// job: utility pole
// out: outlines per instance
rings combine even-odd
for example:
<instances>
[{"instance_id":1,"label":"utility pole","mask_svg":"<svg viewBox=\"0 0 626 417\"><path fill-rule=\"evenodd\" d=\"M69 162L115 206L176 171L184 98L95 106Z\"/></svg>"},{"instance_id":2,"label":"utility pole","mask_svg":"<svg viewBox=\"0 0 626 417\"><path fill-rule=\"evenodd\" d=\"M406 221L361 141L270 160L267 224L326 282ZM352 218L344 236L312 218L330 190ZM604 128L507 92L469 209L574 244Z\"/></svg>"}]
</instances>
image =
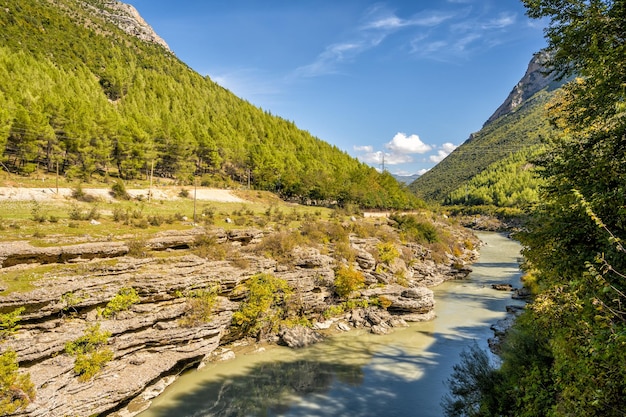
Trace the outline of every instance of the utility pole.
<instances>
[{"instance_id":1,"label":"utility pole","mask_svg":"<svg viewBox=\"0 0 626 417\"><path fill-rule=\"evenodd\" d=\"M196 224L196 208L197 190L197 182L195 176L194 178L194 194L193 213L193 219L194 227Z\"/></svg>"},{"instance_id":2,"label":"utility pole","mask_svg":"<svg viewBox=\"0 0 626 417\"><path fill-rule=\"evenodd\" d=\"M151 167L149 182L148 203L149 202L151 201L152 191L153 176L154 166L154 160L152 160Z\"/></svg>"},{"instance_id":3,"label":"utility pole","mask_svg":"<svg viewBox=\"0 0 626 417\"><path fill-rule=\"evenodd\" d=\"M385 172L385 154L383 150L382 155L382 172Z\"/></svg>"}]
</instances>

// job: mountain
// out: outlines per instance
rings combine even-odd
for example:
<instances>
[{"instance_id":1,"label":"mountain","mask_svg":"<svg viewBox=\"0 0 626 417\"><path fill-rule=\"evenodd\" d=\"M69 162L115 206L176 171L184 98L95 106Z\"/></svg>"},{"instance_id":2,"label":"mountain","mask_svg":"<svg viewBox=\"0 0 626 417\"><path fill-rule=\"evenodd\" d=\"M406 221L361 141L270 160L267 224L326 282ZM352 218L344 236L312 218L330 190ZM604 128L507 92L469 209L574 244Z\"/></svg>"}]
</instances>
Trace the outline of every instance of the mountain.
<instances>
[{"instance_id":1,"label":"mountain","mask_svg":"<svg viewBox=\"0 0 626 417\"><path fill-rule=\"evenodd\" d=\"M413 182L409 187L420 198L440 203L477 205L484 204L492 204L500 206L517 206L529 203L536 194L536 188L538 184L529 172L529 158L537 152L542 143L541 138L550 135L551 128L544 112L545 106L556 91L566 80L560 80L546 68L546 54L542 52L533 56L523 77L516 85L503 103L485 123L480 131L472 134L467 140L437 165Z\"/></svg>"},{"instance_id":2,"label":"mountain","mask_svg":"<svg viewBox=\"0 0 626 417\"><path fill-rule=\"evenodd\" d=\"M418 178L421 176L419 174L407 175L402 175L392 174L395 179L401 183L406 184L410 184Z\"/></svg>"},{"instance_id":3,"label":"mountain","mask_svg":"<svg viewBox=\"0 0 626 417\"><path fill-rule=\"evenodd\" d=\"M224 187L248 187L275 192L285 198L322 203L352 204L374 208L411 208L421 203L387 173L381 173L298 127L293 123L256 107L194 71L172 53L166 44L131 6L113 0L0 0L0 134L0 161L6 171L27 176L38 170L59 173L74 181L108 181L110 177L130 180L154 175L187 184L197 181L202 185Z\"/></svg>"}]
</instances>

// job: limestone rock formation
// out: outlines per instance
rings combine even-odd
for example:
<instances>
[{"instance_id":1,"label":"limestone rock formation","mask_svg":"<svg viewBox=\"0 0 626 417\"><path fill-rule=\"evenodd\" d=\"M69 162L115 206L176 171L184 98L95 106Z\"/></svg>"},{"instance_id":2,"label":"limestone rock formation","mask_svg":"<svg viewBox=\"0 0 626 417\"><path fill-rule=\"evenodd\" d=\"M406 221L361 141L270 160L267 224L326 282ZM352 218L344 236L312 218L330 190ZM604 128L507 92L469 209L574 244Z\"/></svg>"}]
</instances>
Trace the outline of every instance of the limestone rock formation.
<instances>
[{"instance_id":1,"label":"limestone rock formation","mask_svg":"<svg viewBox=\"0 0 626 417\"><path fill-rule=\"evenodd\" d=\"M233 314L244 300L243 284L256 273L267 273L286 281L296 297L299 314L316 324L315 329L362 327L382 335L409 322L434 318L434 294L427 286L466 275L469 271L458 266L470 263L477 255L475 249L437 264L429 256L428 250L418 245L404 245L401 250L416 261L406 262L399 258L383 264L373 255L380 240L376 238L351 238L350 245L355 255L352 263L334 254L332 249L313 246L294 247L285 261L279 262L254 251L255 245L269 232L252 229L228 231L198 228L160 233L142 243L145 249L138 257L130 256L130 242L108 241L37 247L24 242L4 242L0 250L0 270L18 275L37 269L40 275L30 289L1 294L0 311L7 312L23 306L19 330L0 345L0 351L11 349L17 353L21 370L30 374L38 397L21 415L54 417L67 415L80 416L99 414L106 415L132 400L134 410L140 410L149 404L150 398L162 391L166 382L186 367L197 365L221 346L236 341L237 333L231 331ZM66 353L66 345L81 338L96 322L102 331L111 333L106 346L113 354L113 358L91 381L80 381L74 370L74 358ZM354 293L363 302L377 300L377 304L348 311L336 319L324 320L324 311L343 302L334 292L335 272L338 263L346 262L365 277L367 287ZM282 329L280 336L286 345L298 347L321 341L318 331L307 327L296 326ZM193 309L193 296L207 289L217 291L209 316L202 320L187 320ZM227 260L209 260L193 249L206 240L213 245L231 246L227 251L244 263ZM139 301L114 314L105 314L108 304L126 289L134 289ZM270 340L278 340L279 335L269 335Z\"/></svg>"},{"instance_id":2,"label":"limestone rock formation","mask_svg":"<svg viewBox=\"0 0 626 417\"><path fill-rule=\"evenodd\" d=\"M136 37L146 42L155 43L170 51L169 46L140 15L138 11L132 5L113 0L103 0L99 8L83 1L83 5L94 13L104 18L115 25L128 34Z\"/></svg>"},{"instance_id":3,"label":"limestone rock formation","mask_svg":"<svg viewBox=\"0 0 626 417\"><path fill-rule=\"evenodd\" d=\"M558 88L562 83L557 80L557 75L550 72L546 64L549 54L543 50L533 56L522 79L517 83L506 99L494 113L485 123L486 125L494 121L504 115L515 111L519 106L536 93L543 89L552 85Z\"/></svg>"}]
</instances>

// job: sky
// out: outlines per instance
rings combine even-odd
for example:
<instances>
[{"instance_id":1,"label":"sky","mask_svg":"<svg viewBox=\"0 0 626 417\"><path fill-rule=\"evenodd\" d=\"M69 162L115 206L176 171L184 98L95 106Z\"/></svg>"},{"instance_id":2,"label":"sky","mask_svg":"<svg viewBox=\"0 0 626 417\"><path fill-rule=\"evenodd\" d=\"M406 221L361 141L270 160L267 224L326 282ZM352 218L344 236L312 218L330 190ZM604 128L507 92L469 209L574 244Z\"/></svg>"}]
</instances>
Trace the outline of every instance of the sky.
<instances>
[{"instance_id":1,"label":"sky","mask_svg":"<svg viewBox=\"0 0 626 417\"><path fill-rule=\"evenodd\" d=\"M179 58L193 69L258 107L293 122L300 128L375 167L400 175L421 174L434 166L483 125L522 77L533 54L547 45L543 37L544 22L529 19L520 0L395 0L381 2L364 0L189 0L124 0L133 5Z\"/></svg>"}]
</instances>

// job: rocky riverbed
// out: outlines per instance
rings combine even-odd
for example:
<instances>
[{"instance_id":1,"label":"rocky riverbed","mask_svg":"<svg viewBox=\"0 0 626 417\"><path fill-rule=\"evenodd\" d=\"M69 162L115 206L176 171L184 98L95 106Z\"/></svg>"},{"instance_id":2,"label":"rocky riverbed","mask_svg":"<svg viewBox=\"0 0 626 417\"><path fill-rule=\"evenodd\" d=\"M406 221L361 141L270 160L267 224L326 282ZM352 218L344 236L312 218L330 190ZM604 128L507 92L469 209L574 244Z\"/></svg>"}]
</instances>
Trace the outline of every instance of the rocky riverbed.
<instances>
[{"instance_id":1,"label":"rocky riverbed","mask_svg":"<svg viewBox=\"0 0 626 417\"><path fill-rule=\"evenodd\" d=\"M0 346L1 350L13 349L18 355L21 371L29 373L37 392L36 400L16 416L47 416L132 415L141 410L140 406L126 407L130 401L147 392L147 397L158 394L165 378L176 374L186 367L198 365L221 346L235 341L236 335L230 331L233 315L244 299L243 284L258 273L267 273L286 281L298 297L301 314L312 323L312 328L295 326L268 336L269 340L297 347L321 340L319 333L331 326L367 327L376 333L385 333L406 322L432 319L435 301L430 287L449 279L463 278L472 270L468 267L477 257L478 241L468 230L455 227L450 229L458 241L473 242L441 259L434 257L429 247L413 243L393 243L402 256L383 263L375 255L380 238L350 236L350 245L355 261L339 260L333 245L296 247L289 251L289 256L279 261L267 257L252 249L274 231L251 229L229 230L196 228L158 234L143 243L144 251L137 255L129 241L104 241L60 246L36 247L24 242L4 242L0 250L0 270L17 278L25 274L37 274L30 289L0 296L0 311L7 312L23 306L19 330ZM96 323L111 335L107 346L114 356L95 377L86 381L79 379L74 371L74 358L65 352L66 344L79 338ZM385 307L360 305L330 320L323 314L329 307L341 303L333 288L337 263L348 263L365 278L366 287L351 297L356 300L385 299ZM183 325L181 320L189 310L189 292L217 287L217 299L208 322ZM136 291L140 301L113 316L105 317L101 311L118 294L129 287ZM192 249L203 236L228 249L224 260L209 260ZM387 219L381 219L376 227L387 228Z\"/></svg>"}]
</instances>

